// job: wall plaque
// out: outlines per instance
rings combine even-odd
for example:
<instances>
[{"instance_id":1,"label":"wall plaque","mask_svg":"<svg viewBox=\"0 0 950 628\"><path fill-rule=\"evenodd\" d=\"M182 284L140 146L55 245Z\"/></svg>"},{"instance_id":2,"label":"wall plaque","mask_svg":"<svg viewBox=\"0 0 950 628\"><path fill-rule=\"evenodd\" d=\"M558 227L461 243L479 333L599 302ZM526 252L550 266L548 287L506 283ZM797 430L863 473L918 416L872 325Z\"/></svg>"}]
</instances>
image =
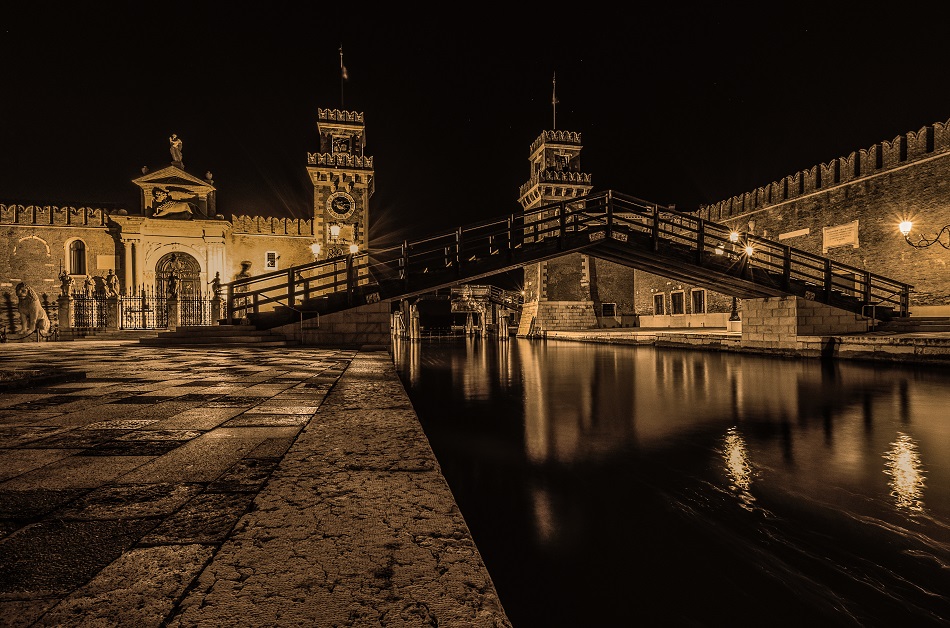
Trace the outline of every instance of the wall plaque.
<instances>
[{"instance_id":1,"label":"wall plaque","mask_svg":"<svg viewBox=\"0 0 950 628\"><path fill-rule=\"evenodd\" d=\"M854 248L859 248L859 241L858 237L859 225L859 221L856 220L849 223L828 227L823 227L823 237L822 252L826 254L829 248L850 245Z\"/></svg>"}]
</instances>

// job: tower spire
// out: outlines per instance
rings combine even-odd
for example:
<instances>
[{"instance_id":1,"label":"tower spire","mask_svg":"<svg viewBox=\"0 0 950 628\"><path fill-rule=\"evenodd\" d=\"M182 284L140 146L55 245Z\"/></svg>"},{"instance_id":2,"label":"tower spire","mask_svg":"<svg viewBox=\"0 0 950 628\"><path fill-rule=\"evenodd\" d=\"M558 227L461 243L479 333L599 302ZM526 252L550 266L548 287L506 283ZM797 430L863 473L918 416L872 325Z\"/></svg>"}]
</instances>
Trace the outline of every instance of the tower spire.
<instances>
[{"instance_id":1,"label":"tower spire","mask_svg":"<svg viewBox=\"0 0 950 628\"><path fill-rule=\"evenodd\" d=\"M552 105L553 123L552 130L556 130L556 106L559 102L556 96L556 71L552 77Z\"/></svg>"}]
</instances>

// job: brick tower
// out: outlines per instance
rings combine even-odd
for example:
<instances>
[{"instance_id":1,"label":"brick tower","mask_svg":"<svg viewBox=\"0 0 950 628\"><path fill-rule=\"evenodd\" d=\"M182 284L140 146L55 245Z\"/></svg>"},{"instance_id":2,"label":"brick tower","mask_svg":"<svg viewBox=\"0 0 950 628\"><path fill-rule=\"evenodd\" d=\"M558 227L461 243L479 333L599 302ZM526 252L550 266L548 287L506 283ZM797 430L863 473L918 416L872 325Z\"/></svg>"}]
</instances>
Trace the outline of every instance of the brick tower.
<instances>
[{"instance_id":1,"label":"brick tower","mask_svg":"<svg viewBox=\"0 0 950 628\"><path fill-rule=\"evenodd\" d=\"M544 330L588 328L597 327L597 322L591 293L589 260L587 255L575 253L524 267L524 282L525 300L518 331L518 336L528 336ZM588 194L592 187L590 174L582 172L580 167L581 137L579 133L560 130L543 131L532 144L529 152L530 178L519 190L519 202L525 211L534 210L542 206L567 201Z\"/></svg>"},{"instance_id":2,"label":"brick tower","mask_svg":"<svg viewBox=\"0 0 950 628\"><path fill-rule=\"evenodd\" d=\"M373 157L364 155L365 137L364 117L362 113L329 109L318 109L318 131L320 139L320 153L309 153L307 170L314 187L314 231L319 249L314 247L315 258L323 259L351 252L351 245L364 252L368 245L369 201L374 191Z\"/></svg>"}]
</instances>

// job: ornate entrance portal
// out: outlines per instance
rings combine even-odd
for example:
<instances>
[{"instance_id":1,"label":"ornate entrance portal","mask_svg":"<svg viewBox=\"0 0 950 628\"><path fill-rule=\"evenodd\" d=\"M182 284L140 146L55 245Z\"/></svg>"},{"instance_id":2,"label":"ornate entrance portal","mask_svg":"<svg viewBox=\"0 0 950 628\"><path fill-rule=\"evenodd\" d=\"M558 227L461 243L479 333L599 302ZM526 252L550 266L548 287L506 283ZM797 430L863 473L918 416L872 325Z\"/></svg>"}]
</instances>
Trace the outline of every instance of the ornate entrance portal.
<instances>
[{"instance_id":1,"label":"ornate entrance portal","mask_svg":"<svg viewBox=\"0 0 950 628\"><path fill-rule=\"evenodd\" d=\"M156 280L155 288L157 296L164 299L173 294L183 298L192 298L200 296L202 292L200 265L195 258L185 253L176 252L164 255L157 263L155 272Z\"/></svg>"}]
</instances>

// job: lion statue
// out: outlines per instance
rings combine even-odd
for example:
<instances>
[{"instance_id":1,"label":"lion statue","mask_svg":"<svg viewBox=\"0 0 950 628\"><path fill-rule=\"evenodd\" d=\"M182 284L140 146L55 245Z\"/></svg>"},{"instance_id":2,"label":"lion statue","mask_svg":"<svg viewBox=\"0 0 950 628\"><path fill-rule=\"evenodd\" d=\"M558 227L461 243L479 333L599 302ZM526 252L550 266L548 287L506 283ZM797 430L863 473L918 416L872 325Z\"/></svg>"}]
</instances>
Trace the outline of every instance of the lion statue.
<instances>
[{"instance_id":1,"label":"lion statue","mask_svg":"<svg viewBox=\"0 0 950 628\"><path fill-rule=\"evenodd\" d=\"M15 292L18 299L18 308L22 333L29 334L36 331L45 336L50 331L51 322L43 307L39 296L35 290L21 281L15 288Z\"/></svg>"},{"instance_id":2,"label":"lion statue","mask_svg":"<svg viewBox=\"0 0 950 628\"><path fill-rule=\"evenodd\" d=\"M165 217L172 215L183 214L190 217L195 213L196 206L185 199L195 199L195 195L184 194L174 190L166 190L162 188L154 188L152 192L154 200L154 211L151 218Z\"/></svg>"}]
</instances>

